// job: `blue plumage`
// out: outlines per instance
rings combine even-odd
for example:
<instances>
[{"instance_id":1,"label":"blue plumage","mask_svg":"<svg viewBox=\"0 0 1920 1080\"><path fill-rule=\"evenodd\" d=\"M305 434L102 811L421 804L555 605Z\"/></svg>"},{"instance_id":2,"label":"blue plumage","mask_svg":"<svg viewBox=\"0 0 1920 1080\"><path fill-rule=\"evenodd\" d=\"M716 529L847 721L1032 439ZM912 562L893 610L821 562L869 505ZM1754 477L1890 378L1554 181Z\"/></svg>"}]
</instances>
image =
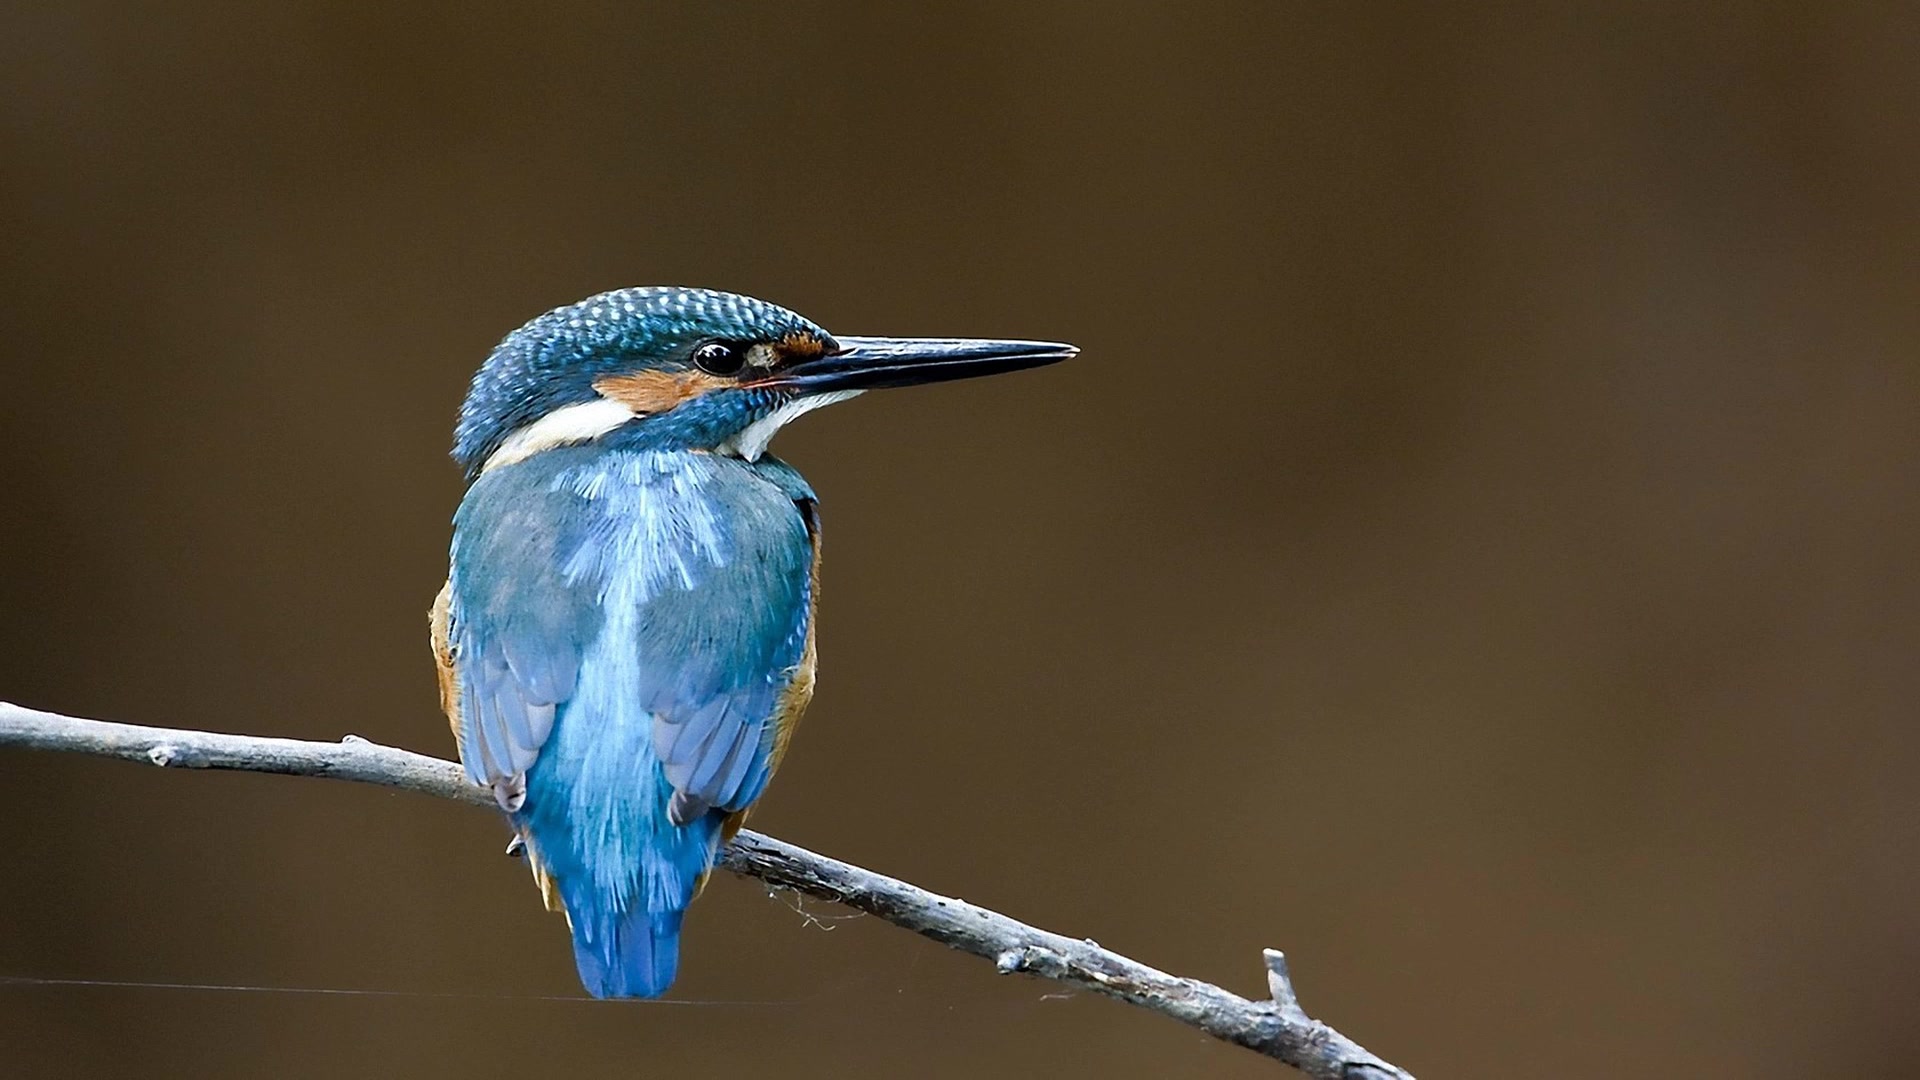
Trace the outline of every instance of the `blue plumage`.
<instances>
[{"instance_id":1,"label":"blue plumage","mask_svg":"<svg viewBox=\"0 0 1920 1080\"><path fill-rule=\"evenodd\" d=\"M763 452L776 429L807 410L872 389L1036 366L1072 355L1071 347L1043 342L833 337L795 313L748 297L691 289L653 288L610 292L536 318L501 342L475 377L457 425L454 455L473 481L455 517L449 580L433 616L443 695L469 777L490 788L522 837L550 902L567 912L580 980L596 997L658 996L675 978L683 916L723 840L765 788L813 688L813 609L818 537L814 494L796 472Z\"/></svg>"},{"instance_id":2,"label":"blue plumage","mask_svg":"<svg viewBox=\"0 0 1920 1080\"><path fill-rule=\"evenodd\" d=\"M769 720L801 661L807 631L812 547L798 499L812 496L782 464L672 451L567 446L481 476L457 513L452 577L453 639L462 662L465 742L484 753L467 755L469 773L482 783L505 771L526 771L525 800L514 815L566 901L583 979L596 994L657 994L672 975L680 915L711 862L722 819L764 786L773 737ZM669 820L667 808L677 791L693 804L684 827Z\"/></svg>"}]
</instances>

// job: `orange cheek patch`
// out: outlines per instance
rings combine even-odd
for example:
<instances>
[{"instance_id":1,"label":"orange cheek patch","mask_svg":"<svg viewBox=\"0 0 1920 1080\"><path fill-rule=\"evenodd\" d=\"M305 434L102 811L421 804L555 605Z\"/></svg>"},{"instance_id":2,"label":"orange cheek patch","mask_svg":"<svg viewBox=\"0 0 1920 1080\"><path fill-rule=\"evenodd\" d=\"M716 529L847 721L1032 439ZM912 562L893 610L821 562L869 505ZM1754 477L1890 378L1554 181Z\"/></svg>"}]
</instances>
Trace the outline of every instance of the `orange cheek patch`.
<instances>
[{"instance_id":1,"label":"orange cheek patch","mask_svg":"<svg viewBox=\"0 0 1920 1080\"><path fill-rule=\"evenodd\" d=\"M593 384L596 391L605 397L620 402L637 413L646 414L664 413L697 396L730 385L730 381L698 371L676 373L656 370L643 370L628 374L604 377Z\"/></svg>"}]
</instances>

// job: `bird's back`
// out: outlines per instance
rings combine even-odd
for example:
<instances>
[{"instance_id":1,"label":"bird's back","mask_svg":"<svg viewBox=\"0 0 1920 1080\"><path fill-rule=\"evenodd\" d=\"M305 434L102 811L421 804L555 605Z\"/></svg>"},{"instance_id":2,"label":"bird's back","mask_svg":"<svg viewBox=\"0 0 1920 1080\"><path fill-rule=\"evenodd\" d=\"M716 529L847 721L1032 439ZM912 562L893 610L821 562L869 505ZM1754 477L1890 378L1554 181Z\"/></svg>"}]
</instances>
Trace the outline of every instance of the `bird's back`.
<instances>
[{"instance_id":1,"label":"bird's back","mask_svg":"<svg viewBox=\"0 0 1920 1080\"><path fill-rule=\"evenodd\" d=\"M754 463L710 453L590 447L554 449L479 477L457 513L447 629L463 757L475 779L494 785L569 918L582 982L599 996L653 996L673 977L681 916L710 865L723 832L760 796L811 689L815 540L812 492L790 468L770 457Z\"/></svg>"}]
</instances>

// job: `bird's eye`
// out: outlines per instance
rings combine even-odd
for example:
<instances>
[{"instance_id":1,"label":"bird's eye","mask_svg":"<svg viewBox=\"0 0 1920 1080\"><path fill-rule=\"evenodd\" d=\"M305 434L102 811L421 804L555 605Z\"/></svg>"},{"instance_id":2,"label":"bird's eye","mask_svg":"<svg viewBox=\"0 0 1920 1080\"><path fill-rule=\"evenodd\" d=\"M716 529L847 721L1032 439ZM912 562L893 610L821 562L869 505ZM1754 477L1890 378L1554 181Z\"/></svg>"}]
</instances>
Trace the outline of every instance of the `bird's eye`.
<instances>
[{"instance_id":1,"label":"bird's eye","mask_svg":"<svg viewBox=\"0 0 1920 1080\"><path fill-rule=\"evenodd\" d=\"M713 375L726 376L737 374L743 366L744 356L740 350L721 342L711 342L700 345L694 352L692 358L698 368Z\"/></svg>"}]
</instances>

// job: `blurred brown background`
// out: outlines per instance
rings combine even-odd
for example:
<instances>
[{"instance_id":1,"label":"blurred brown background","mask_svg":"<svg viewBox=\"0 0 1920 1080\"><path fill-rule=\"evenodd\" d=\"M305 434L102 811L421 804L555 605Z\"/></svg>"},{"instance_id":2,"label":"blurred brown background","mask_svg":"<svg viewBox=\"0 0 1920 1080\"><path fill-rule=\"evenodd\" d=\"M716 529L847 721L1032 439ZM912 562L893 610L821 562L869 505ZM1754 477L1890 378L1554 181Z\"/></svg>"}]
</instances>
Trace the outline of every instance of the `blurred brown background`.
<instances>
[{"instance_id":1,"label":"blurred brown background","mask_svg":"<svg viewBox=\"0 0 1920 1080\"><path fill-rule=\"evenodd\" d=\"M1262 945L1288 949L1308 1008L1424 1076L1914 1076L1920 991L1920 729L1916 728L1920 283L1920 18L1810 3L1721 15L1372 5L1002 5L541 9L368 4L174 10L15 4L0 15L0 698L102 718L331 739L347 733L446 754L424 637L461 483L445 452L464 381L498 337L539 311L615 285L682 282L751 291L849 333L1015 334L1076 341L1081 360L1031 375L873 397L802 421L779 445L823 493L829 540L821 693L758 828L1254 994ZM709 1005L606 1005L530 998L578 995L567 945L486 814L358 786L5 754L0 975L400 991L396 997L0 986L0 1050L17 1076L1276 1076L1279 1067L1147 1014L1012 978L883 924L722 879L695 910L676 997Z\"/></svg>"}]
</instances>

